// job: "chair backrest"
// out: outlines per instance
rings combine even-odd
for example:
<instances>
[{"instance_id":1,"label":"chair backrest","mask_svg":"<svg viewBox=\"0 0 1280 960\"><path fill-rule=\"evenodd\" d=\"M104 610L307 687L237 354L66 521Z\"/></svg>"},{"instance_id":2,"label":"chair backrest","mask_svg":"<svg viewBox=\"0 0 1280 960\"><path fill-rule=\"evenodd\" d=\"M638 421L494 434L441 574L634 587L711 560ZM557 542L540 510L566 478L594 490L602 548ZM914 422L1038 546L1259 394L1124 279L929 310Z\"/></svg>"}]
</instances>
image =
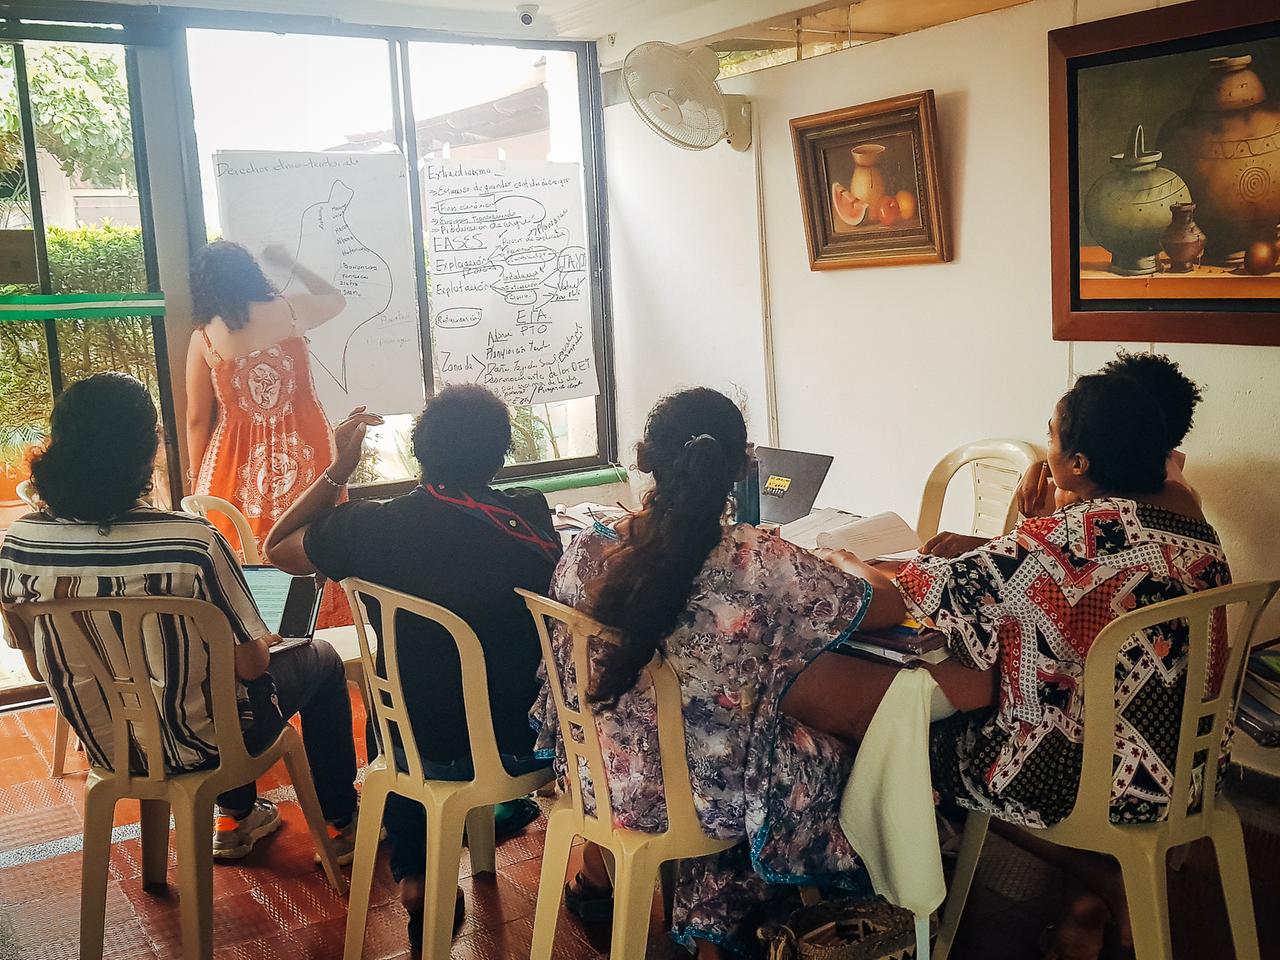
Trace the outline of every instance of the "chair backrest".
<instances>
[{"instance_id":1,"label":"chair backrest","mask_svg":"<svg viewBox=\"0 0 1280 960\"><path fill-rule=\"evenodd\" d=\"M586 695L590 682L590 645L593 638L604 644L619 643L619 633L570 607L522 589L517 589L534 617L541 642L548 680L557 712L566 759L567 778L572 803L579 814L589 820L583 800L580 770L585 766L595 794L594 818L610 828L614 822L607 769L600 746L594 710ZM657 653L644 670L639 686L650 683L656 705L658 740L669 833L700 836L703 830L694 805L687 757L682 696L678 678L672 666ZM560 622L570 633L575 707L569 706L565 680L555 656L548 621Z\"/></svg>"},{"instance_id":2,"label":"chair backrest","mask_svg":"<svg viewBox=\"0 0 1280 960\"><path fill-rule=\"evenodd\" d=\"M402 612L438 624L450 634L457 648L461 670L463 699L473 768L476 781L503 770L493 725L484 651L475 632L462 618L438 604L356 578L347 578L341 582L350 603L359 642L365 680L371 693L368 709L373 711L378 738L391 769L396 767L391 761L394 728L406 753L409 777L418 782L428 779L425 774L402 687L396 634L397 614ZM369 605L370 600L377 604L378 630L384 657L385 674L378 674L367 626L374 614Z\"/></svg>"},{"instance_id":3,"label":"chair backrest","mask_svg":"<svg viewBox=\"0 0 1280 960\"><path fill-rule=\"evenodd\" d=\"M244 514L232 503L222 498L209 495L189 495L181 499L181 508L184 512L207 518L210 512L221 513L231 521L239 537L241 554L245 564L256 565L262 562L261 555L256 538Z\"/></svg>"},{"instance_id":4,"label":"chair backrest","mask_svg":"<svg viewBox=\"0 0 1280 960\"><path fill-rule=\"evenodd\" d=\"M1040 457L1036 449L1030 444L1020 440L989 438L962 445L949 453L935 466L925 485L916 532L926 542L939 532L946 491L953 476L966 465L973 464L974 496L973 522L970 531L973 535L989 538L1001 536L1011 530L1019 514L1015 494L1021 477Z\"/></svg>"},{"instance_id":5,"label":"chair backrest","mask_svg":"<svg viewBox=\"0 0 1280 960\"><path fill-rule=\"evenodd\" d=\"M15 490L17 497L34 511L40 511L42 508L37 491L32 480L27 478L17 484Z\"/></svg>"},{"instance_id":6,"label":"chair backrest","mask_svg":"<svg viewBox=\"0 0 1280 960\"><path fill-rule=\"evenodd\" d=\"M1247 656L1259 615L1280 586L1280 580L1260 580L1201 591L1141 608L1115 619L1098 634L1089 651L1083 673L1085 722L1081 780L1074 809L1065 822L1073 829L1099 830L1109 827L1114 758L1116 750L1116 662L1123 646L1137 633L1157 625L1182 620L1189 626L1189 641L1179 735L1167 824L1174 846L1204 835L1203 824L1212 816L1216 799L1216 782L1226 725L1234 714L1247 665ZM1209 674L1212 622L1218 611L1235 604L1245 605L1228 635L1225 666L1217 691L1211 689ZM1202 794L1197 813L1190 813L1195 759L1198 754L1204 757Z\"/></svg>"},{"instance_id":7,"label":"chair backrest","mask_svg":"<svg viewBox=\"0 0 1280 960\"><path fill-rule=\"evenodd\" d=\"M248 763L238 715L234 658L235 641L225 613L209 602L190 598L120 597L114 598L79 598L5 604L5 615L20 620L28 637L38 637L37 626L55 631L71 661L86 664L104 699L112 733L112 749L109 763L116 776L134 782L158 784L167 778L163 742L163 719L157 702L154 645L164 617L170 629L187 633L192 639L191 656L200 644L207 648L212 721L222 764ZM145 777L132 775L130 760L131 742L147 767ZM147 631L153 631L152 658L147 657Z\"/></svg>"}]
</instances>

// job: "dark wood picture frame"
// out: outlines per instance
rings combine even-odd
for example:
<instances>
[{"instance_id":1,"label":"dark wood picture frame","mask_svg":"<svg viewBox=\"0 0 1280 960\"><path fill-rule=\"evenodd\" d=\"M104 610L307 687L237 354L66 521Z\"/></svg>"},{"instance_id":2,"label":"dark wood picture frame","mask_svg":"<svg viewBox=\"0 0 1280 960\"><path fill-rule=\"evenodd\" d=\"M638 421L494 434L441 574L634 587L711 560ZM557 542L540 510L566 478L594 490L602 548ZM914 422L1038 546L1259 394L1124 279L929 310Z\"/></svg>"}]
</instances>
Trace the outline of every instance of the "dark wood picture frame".
<instances>
[{"instance_id":1,"label":"dark wood picture frame","mask_svg":"<svg viewBox=\"0 0 1280 960\"><path fill-rule=\"evenodd\" d=\"M1080 68L1103 63L1125 63L1203 47L1236 43L1242 29L1266 28L1280 18L1276 0L1195 0L1180 4L1052 31L1048 34L1053 339L1280 345L1280 298L1272 304L1270 298L1182 300L1162 299L1138 300L1083 299L1080 295L1080 191L1078 159L1079 120L1077 75ZM1267 91L1273 100L1280 96L1280 90Z\"/></svg>"},{"instance_id":2,"label":"dark wood picture frame","mask_svg":"<svg viewBox=\"0 0 1280 960\"><path fill-rule=\"evenodd\" d=\"M939 170L935 92L929 90L790 120L810 266L811 270L951 261L949 222ZM843 159L845 150L871 158L865 166L877 166L882 156L890 158L897 173L894 181L879 175L881 194L868 179L869 204L839 184L836 157ZM897 198L906 193L915 208L905 217ZM841 209L849 213L837 215L833 186L844 190ZM849 158L844 167L852 189L856 161ZM887 211L880 207L885 200L894 200ZM849 218L862 217L856 224Z\"/></svg>"}]
</instances>

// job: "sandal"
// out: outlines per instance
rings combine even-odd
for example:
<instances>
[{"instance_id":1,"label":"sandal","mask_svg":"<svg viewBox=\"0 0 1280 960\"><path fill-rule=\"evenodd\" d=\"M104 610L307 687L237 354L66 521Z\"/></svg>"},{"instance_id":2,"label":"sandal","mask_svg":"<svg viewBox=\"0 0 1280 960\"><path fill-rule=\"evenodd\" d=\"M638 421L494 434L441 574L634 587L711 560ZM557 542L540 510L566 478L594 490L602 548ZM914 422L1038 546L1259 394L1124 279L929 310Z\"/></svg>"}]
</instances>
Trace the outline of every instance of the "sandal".
<instances>
[{"instance_id":1,"label":"sandal","mask_svg":"<svg viewBox=\"0 0 1280 960\"><path fill-rule=\"evenodd\" d=\"M613 912L613 892L611 888L599 887L588 882L580 871L571 882L564 886L564 902L567 910L585 922L593 923L611 920Z\"/></svg>"},{"instance_id":2,"label":"sandal","mask_svg":"<svg viewBox=\"0 0 1280 960\"><path fill-rule=\"evenodd\" d=\"M408 937L411 950L417 953L421 953L423 945L424 908L420 907L413 910L408 910ZM465 903L463 892L459 886L456 895L455 908L453 921L452 934L455 938L465 919Z\"/></svg>"}]
</instances>

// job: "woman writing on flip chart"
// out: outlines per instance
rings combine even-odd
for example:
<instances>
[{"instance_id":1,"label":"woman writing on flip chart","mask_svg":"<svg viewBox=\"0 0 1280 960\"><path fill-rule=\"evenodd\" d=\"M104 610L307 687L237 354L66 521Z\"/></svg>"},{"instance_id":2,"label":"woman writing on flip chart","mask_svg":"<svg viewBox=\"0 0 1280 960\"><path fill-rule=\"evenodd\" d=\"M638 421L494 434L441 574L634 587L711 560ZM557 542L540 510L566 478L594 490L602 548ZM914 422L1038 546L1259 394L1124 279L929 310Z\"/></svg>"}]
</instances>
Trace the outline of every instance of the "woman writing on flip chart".
<instances>
[{"instance_id":1,"label":"woman writing on flip chart","mask_svg":"<svg viewBox=\"0 0 1280 960\"><path fill-rule=\"evenodd\" d=\"M345 297L330 283L295 260L281 245L263 250L264 260L292 273L308 291L304 294L281 295L246 248L220 239L206 246L196 257L191 274L195 334L191 337L186 365L188 446L192 492L222 497L240 508L260 542L289 505L333 462L332 431L315 393L305 333L336 317L345 307ZM232 535L230 525L215 515L228 537Z\"/></svg>"}]
</instances>

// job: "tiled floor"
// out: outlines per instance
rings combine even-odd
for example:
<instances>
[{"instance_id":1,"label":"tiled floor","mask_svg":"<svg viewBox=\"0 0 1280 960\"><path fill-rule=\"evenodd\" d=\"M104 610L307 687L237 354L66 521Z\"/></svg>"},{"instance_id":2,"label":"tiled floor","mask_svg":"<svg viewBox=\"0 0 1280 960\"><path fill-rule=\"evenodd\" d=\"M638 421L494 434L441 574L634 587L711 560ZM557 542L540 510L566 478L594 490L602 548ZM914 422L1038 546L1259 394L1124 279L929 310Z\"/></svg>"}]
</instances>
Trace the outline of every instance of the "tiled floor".
<instances>
[{"instance_id":1,"label":"tiled floor","mask_svg":"<svg viewBox=\"0 0 1280 960\"><path fill-rule=\"evenodd\" d=\"M85 763L82 753L70 755L65 779L48 779L54 727L51 707L0 713L0 960L59 960L78 956L80 841ZM342 956L346 906L313 863L311 843L281 766L259 781L259 789L279 802L286 824L242 862L214 867L215 960L336 960ZM528 958L546 822L541 820L497 848L498 877L472 877L465 851L458 871L467 906L467 919L453 945L453 958ZM118 806L108 892L105 956L114 960L148 960L181 956L173 844L170 846L170 889L158 894L142 890L137 802L123 802ZM395 897L384 850L376 873L364 955L367 960L407 959L406 916ZM564 914L557 932L557 958L572 960L608 956L608 929L587 928ZM668 954L659 925L655 923L653 955ZM358 744L363 745L363 714L354 718Z\"/></svg>"},{"instance_id":2,"label":"tiled floor","mask_svg":"<svg viewBox=\"0 0 1280 960\"><path fill-rule=\"evenodd\" d=\"M73 754L65 780L48 779L54 725L50 707L0 713L0 960L60 960L77 956L84 756ZM313 863L310 842L281 769L260 781L260 789L279 800L286 824L241 863L214 867L216 960L337 960L342 954L346 903L329 888ZM1054 910L1059 878L1033 858L997 838L988 845L954 956L959 960L1022 960L1038 956L1034 942ZM451 952L454 960L525 960L528 956L541 862L544 820L497 848L498 877L472 877L465 852L459 870L468 916ZM119 806L108 889L106 956L118 960L151 960L180 957L176 886L158 894L141 890L136 802ZM1231 953L1212 853L1208 848L1193 848L1185 866L1170 877L1176 960L1231 960ZM1273 799L1261 807L1247 833L1263 957L1280 957L1280 913L1270 907L1270 894L1280 883L1280 847ZM383 853L376 876L364 956L369 960L407 959L406 916L396 900ZM608 956L608 927L587 927L562 912L557 938L557 960ZM664 935L656 908L649 957L681 956ZM356 716L357 744L363 744L363 716Z\"/></svg>"}]
</instances>

